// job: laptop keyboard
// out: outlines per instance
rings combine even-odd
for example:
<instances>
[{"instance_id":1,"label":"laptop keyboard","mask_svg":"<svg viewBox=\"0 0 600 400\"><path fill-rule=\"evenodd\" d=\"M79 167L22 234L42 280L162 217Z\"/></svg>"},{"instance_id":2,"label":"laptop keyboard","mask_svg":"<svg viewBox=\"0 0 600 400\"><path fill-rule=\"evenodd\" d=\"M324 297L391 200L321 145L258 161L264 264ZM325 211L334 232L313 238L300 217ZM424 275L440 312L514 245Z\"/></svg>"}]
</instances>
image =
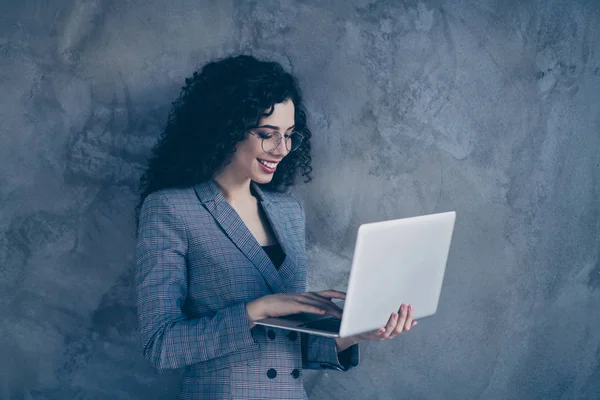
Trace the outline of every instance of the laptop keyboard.
<instances>
[{"instance_id":1,"label":"laptop keyboard","mask_svg":"<svg viewBox=\"0 0 600 400\"><path fill-rule=\"evenodd\" d=\"M305 323L299 325L299 327L303 327L311 329L315 329L333 332L339 332L341 324L341 319L333 317L334 318L328 318L312 321Z\"/></svg>"}]
</instances>

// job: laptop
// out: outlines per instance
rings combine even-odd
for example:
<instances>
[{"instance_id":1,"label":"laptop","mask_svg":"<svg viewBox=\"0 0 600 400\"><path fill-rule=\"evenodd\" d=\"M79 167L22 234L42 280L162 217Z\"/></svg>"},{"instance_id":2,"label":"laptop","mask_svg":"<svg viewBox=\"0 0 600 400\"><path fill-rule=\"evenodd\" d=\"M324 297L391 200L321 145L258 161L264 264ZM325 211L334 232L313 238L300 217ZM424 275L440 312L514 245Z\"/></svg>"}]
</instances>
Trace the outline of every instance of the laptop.
<instances>
[{"instance_id":1,"label":"laptop","mask_svg":"<svg viewBox=\"0 0 600 400\"><path fill-rule=\"evenodd\" d=\"M455 211L364 224L360 225L357 234L345 300L332 300L343 309L342 318L308 313L302 313L274 318L267 318L255 321L256 324L302 332L329 337L345 337L372 331L385 326L392 312L397 311L402 303L413 305L413 319L418 320L434 315L437 311L456 215Z\"/></svg>"}]
</instances>

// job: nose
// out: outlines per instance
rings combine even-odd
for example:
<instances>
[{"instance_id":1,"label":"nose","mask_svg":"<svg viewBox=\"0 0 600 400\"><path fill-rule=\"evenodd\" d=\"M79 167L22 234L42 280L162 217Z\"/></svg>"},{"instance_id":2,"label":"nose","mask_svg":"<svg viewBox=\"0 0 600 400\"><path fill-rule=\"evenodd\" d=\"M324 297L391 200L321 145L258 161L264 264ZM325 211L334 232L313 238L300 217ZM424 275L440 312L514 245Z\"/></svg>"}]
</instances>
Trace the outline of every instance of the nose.
<instances>
[{"instance_id":1,"label":"nose","mask_svg":"<svg viewBox=\"0 0 600 400\"><path fill-rule=\"evenodd\" d=\"M279 143L277 147L270 152L271 154L279 156L282 158L286 156L289 152L284 142L286 138L282 138Z\"/></svg>"}]
</instances>

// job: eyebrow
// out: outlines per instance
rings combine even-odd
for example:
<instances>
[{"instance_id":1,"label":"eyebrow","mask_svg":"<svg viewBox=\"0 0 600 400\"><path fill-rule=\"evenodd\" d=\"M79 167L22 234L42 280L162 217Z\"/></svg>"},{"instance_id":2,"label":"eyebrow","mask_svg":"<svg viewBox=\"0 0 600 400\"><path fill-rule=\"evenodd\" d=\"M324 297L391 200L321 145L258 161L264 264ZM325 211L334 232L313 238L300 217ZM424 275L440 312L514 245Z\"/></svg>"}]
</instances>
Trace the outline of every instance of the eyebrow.
<instances>
[{"instance_id":1,"label":"eyebrow","mask_svg":"<svg viewBox=\"0 0 600 400\"><path fill-rule=\"evenodd\" d=\"M279 130L280 128L276 126L268 125L263 125L261 126L256 127L259 128L268 128L276 130ZM295 125L293 125L286 130L289 130L295 127Z\"/></svg>"}]
</instances>

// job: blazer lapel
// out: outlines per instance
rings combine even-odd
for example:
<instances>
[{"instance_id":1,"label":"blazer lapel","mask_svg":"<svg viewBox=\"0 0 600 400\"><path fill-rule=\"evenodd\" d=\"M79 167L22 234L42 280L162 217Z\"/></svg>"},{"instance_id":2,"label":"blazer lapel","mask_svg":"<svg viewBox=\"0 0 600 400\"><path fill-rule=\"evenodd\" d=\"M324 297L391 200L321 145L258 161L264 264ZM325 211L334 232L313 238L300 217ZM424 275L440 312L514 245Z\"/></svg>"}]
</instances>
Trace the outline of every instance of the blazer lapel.
<instances>
[{"instance_id":1,"label":"blazer lapel","mask_svg":"<svg viewBox=\"0 0 600 400\"><path fill-rule=\"evenodd\" d=\"M284 292L285 286L280 274L235 210L224 198L214 180L210 179L193 187L199 199L213 216L231 240L259 270L274 294ZM256 183L251 181L252 187L258 195L275 234L287 255L287 247L284 242L283 232L286 228L279 225L285 224L285 220L265 196Z\"/></svg>"},{"instance_id":2,"label":"blazer lapel","mask_svg":"<svg viewBox=\"0 0 600 400\"><path fill-rule=\"evenodd\" d=\"M268 219L276 237L277 241L281 246L285 256L284 260L277 270L271 262L271 265L278 273L283 282L284 288L288 286L295 276L296 268L296 264L294 263L295 255L293 246L290 245L288 234L289 229L287 223L287 218L278 206L272 202L268 200L258 185L252 181L252 185L262 203L264 211Z\"/></svg>"}]
</instances>

